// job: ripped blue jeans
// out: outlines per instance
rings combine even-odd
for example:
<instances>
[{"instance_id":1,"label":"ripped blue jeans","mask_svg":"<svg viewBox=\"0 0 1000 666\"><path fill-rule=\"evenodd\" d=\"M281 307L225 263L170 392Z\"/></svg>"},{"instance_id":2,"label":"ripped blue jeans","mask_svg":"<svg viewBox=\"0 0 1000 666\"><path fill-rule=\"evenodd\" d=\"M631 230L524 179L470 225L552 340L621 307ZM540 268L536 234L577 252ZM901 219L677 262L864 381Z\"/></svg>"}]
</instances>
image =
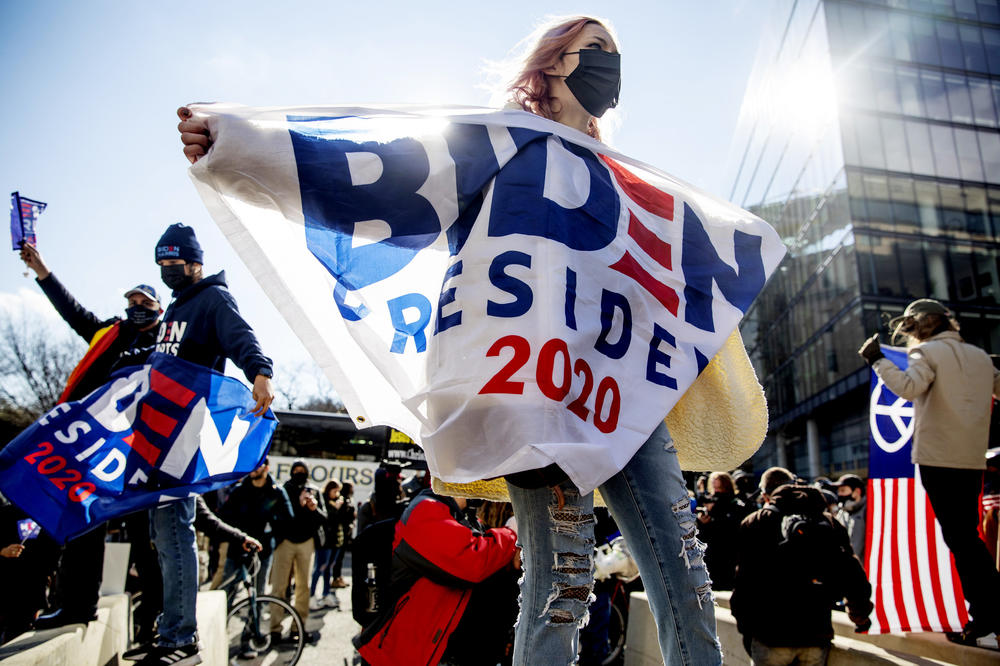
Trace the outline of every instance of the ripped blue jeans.
<instances>
[{"instance_id":1,"label":"ripped blue jeans","mask_svg":"<svg viewBox=\"0 0 1000 666\"><path fill-rule=\"evenodd\" d=\"M696 524L671 437L662 422L621 472L612 477L599 488L638 566L658 631L658 641L665 664L721 665L722 651L717 638L711 583L703 561L704 545L697 538ZM527 490L507 484L516 516L524 570L521 582L520 613L515 632L513 665L543 664L557 666L576 663L580 628L586 624L593 583L594 526L592 493L582 497L571 481L560 485L566 502L560 510L555 493L549 488Z\"/></svg>"}]
</instances>

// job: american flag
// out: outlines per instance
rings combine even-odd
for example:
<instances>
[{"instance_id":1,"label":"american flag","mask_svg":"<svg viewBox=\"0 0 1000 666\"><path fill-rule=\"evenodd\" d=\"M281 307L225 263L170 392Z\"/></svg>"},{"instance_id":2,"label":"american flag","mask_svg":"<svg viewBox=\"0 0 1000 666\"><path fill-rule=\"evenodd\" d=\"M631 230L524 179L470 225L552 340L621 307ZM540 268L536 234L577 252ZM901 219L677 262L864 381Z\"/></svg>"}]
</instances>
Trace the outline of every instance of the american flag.
<instances>
[{"instance_id":1,"label":"american flag","mask_svg":"<svg viewBox=\"0 0 1000 666\"><path fill-rule=\"evenodd\" d=\"M871 375L869 479L868 483L866 568L873 590L874 611L870 633L877 634L905 631L961 631L969 617L955 566L919 477L919 471L911 461L911 443L913 431L913 405L892 393L872 371ZM887 358L904 370L907 366L907 357L904 349L883 346L882 350Z\"/></svg>"}]
</instances>

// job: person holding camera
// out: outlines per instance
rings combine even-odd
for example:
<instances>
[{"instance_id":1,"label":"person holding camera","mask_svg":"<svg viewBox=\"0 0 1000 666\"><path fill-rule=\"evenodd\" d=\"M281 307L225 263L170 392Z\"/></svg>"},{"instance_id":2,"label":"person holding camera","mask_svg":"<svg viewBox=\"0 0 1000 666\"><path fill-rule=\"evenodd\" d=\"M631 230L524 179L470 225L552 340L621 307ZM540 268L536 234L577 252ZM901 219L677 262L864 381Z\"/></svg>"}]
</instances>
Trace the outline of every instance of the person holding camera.
<instances>
[{"instance_id":1,"label":"person holding camera","mask_svg":"<svg viewBox=\"0 0 1000 666\"><path fill-rule=\"evenodd\" d=\"M327 518L327 510L320 489L309 482L309 467L303 460L296 460L291 466L291 477L283 486L293 508L293 517L282 528L281 539L275 551L270 580L273 594L288 600L287 590L290 578L294 572L295 582L294 607L303 619L309 618L310 576L315 548L315 538L324 539L326 534L320 535ZM280 638L280 626L285 614L279 607L272 610L270 627L273 641Z\"/></svg>"},{"instance_id":2,"label":"person holding camera","mask_svg":"<svg viewBox=\"0 0 1000 666\"><path fill-rule=\"evenodd\" d=\"M860 634L871 626L871 586L860 560L854 555L846 529L827 510L826 501L819 489L797 483L790 470L773 466L762 474L760 488L764 506L746 517L740 524L737 543L738 566L731 601L731 609L746 650L754 664L762 666L793 663L822 665L826 663L834 633L831 617L833 602L846 598L847 614Z\"/></svg>"}]
</instances>

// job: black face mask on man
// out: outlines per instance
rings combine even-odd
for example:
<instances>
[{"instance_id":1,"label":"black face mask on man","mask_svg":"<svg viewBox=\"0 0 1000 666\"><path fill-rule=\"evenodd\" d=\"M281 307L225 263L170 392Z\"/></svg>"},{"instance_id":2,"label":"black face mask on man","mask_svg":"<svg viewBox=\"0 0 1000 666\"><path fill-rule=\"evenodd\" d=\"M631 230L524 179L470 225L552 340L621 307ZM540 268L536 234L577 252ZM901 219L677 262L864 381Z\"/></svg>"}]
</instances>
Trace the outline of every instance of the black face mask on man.
<instances>
[{"instance_id":1,"label":"black face mask on man","mask_svg":"<svg viewBox=\"0 0 1000 666\"><path fill-rule=\"evenodd\" d=\"M300 485L305 486L308 481L308 472L295 472L290 475L292 480L296 485Z\"/></svg>"},{"instance_id":2,"label":"black face mask on man","mask_svg":"<svg viewBox=\"0 0 1000 666\"><path fill-rule=\"evenodd\" d=\"M127 320L138 327L145 327L155 322L159 316L160 312L158 308L151 309L141 305L134 305L126 308Z\"/></svg>"},{"instance_id":3,"label":"black face mask on man","mask_svg":"<svg viewBox=\"0 0 1000 666\"><path fill-rule=\"evenodd\" d=\"M188 264L176 264L172 265L165 265L161 266L161 279L171 290L176 291L188 286L193 283L193 277L185 272L185 266Z\"/></svg>"},{"instance_id":4,"label":"black face mask on man","mask_svg":"<svg viewBox=\"0 0 1000 666\"><path fill-rule=\"evenodd\" d=\"M621 75L619 53L611 53L598 49L583 49L576 52L569 52L562 55L578 54L579 60L577 67L564 79L567 86L583 108L594 117L602 117L607 110L617 106L620 91Z\"/></svg>"}]
</instances>

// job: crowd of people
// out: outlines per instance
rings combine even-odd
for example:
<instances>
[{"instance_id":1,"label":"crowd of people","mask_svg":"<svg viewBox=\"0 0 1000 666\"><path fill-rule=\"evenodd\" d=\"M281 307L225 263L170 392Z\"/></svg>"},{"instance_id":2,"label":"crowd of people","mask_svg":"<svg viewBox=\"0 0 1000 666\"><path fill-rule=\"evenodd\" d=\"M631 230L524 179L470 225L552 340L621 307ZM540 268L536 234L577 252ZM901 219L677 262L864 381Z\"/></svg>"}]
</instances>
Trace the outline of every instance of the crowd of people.
<instances>
[{"instance_id":1,"label":"crowd of people","mask_svg":"<svg viewBox=\"0 0 1000 666\"><path fill-rule=\"evenodd\" d=\"M235 486L203 499L181 499L97 528L59 548L43 535L25 540L17 528L28 517L8 503L0 506L0 572L11 586L0 605L0 637L6 641L25 630L93 620L100 586L104 545L109 538L131 542L132 586L143 593L136 647L122 656L144 665L201 663L195 612L200 581L196 531L207 533L217 544L214 566L222 583L238 568L240 551L258 551L263 565L256 584L292 601L299 615L341 605L335 590L349 586L342 573L347 550L352 557L352 608L360 629L353 643L366 664L570 664L603 662L609 638L600 631L609 610L607 595L594 581L595 544L620 533L647 593L665 663L721 664L712 590L733 589L732 609L748 653L757 664L824 663L832 641L831 609L841 602L860 632L870 626L871 588L863 569L866 482L854 475L806 483L784 468L768 468L759 479L745 472L716 472L688 486L667 428L662 422L619 472L599 486L608 511L595 508L593 493L582 494L557 465L506 476L509 506L434 493L425 474L405 487L398 466L383 465L375 475L372 499L355 507L351 484L331 481L322 490L311 483L307 462L296 460L284 485L273 480L267 461ZM909 307L896 328L912 338L910 370L902 371L882 357L874 338L860 352L890 388L917 403L915 458L957 565L974 619L955 639L965 643L1000 627L999 575L969 523L982 480L985 402L1000 384L1000 374L984 367L981 355L961 342L942 305L931 302ZM126 318L101 319L78 304L31 245L20 253L57 311L91 346L71 376L62 401L86 395L120 368L142 364L154 349L219 371L232 359L253 386L254 415L264 414L273 399L272 366L229 292L223 274L203 275L203 252L192 228L176 223L155 244L155 261L174 298L166 308L157 290L143 283L126 293ZM605 24L594 18L576 17L553 24L541 36L509 90L512 104L601 140L598 119L619 100L620 64L617 40ZM179 130L192 163L212 148L208 126L182 107ZM271 643L284 642L281 612L271 613ZM944 377L953 355L963 369Z\"/></svg>"}]
</instances>

